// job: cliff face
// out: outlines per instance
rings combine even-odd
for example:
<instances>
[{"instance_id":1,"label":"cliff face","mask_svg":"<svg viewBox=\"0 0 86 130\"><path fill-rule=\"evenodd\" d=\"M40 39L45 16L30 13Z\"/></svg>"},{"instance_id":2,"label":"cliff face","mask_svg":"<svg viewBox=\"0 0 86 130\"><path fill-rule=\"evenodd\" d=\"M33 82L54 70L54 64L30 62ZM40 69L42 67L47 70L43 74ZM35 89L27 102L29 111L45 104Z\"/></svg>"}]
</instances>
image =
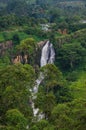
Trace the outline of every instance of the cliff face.
<instances>
[{"instance_id":1,"label":"cliff face","mask_svg":"<svg viewBox=\"0 0 86 130\"><path fill-rule=\"evenodd\" d=\"M38 43L37 43L39 48L42 49L42 48L45 44L47 41L45 40L46 41L41 41Z\"/></svg>"},{"instance_id":2,"label":"cliff face","mask_svg":"<svg viewBox=\"0 0 86 130\"><path fill-rule=\"evenodd\" d=\"M7 50L11 50L13 46L13 42L11 40L9 41L8 41L0 43L0 56L4 55Z\"/></svg>"},{"instance_id":3,"label":"cliff face","mask_svg":"<svg viewBox=\"0 0 86 130\"><path fill-rule=\"evenodd\" d=\"M64 35L68 34L68 33L67 29L61 30L62 29L58 29L58 31L59 33Z\"/></svg>"},{"instance_id":4,"label":"cliff face","mask_svg":"<svg viewBox=\"0 0 86 130\"><path fill-rule=\"evenodd\" d=\"M13 58L12 59L12 63L15 64L19 63L28 64L28 59L29 61L28 57L29 56L25 54L24 56L23 56L19 54L20 55L18 55Z\"/></svg>"},{"instance_id":5,"label":"cliff face","mask_svg":"<svg viewBox=\"0 0 86 130\"><path fill-rule=\"evenodd\" d=\"M17 52L19 53L15 55L11 60L13 64L22 63L23 64L27 64L33 62L31 61L32 57L27 54ZM37 43L37 48L35 53L34 51L35 55L34 53L35 57L34 60L33 58L35 65L41 66L40 65L41 51L46 42L47 41L41 41Z\"/></svg>"}]
</instances>

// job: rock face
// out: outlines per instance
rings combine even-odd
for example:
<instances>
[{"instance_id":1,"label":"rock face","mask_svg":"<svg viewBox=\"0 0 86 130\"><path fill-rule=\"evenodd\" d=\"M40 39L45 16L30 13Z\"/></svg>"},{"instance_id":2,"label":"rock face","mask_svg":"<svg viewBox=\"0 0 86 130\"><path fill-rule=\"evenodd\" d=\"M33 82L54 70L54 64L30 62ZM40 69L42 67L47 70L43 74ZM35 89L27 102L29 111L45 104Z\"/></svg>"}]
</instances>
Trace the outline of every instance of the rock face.
<instances>
[{"instance_id":1,"label":"rock face","mask_svg":"<svg viewBox=\"0 0 86 130\"><path fill-rule=\"evenodd\" d=\"M67 29L61 30L62 29L58 29L58 31L59 33L64 35L68 34L68 33Z\"/></svg>"},{"instance_id":2,"label":"rock face","mask_svg":"<svg viewBox=\"0 0 86 130\"><path fill-rule=\"evenodd\" d=\"M33 55L35 55L34 62L35 67L36 65L39 66L43 66L48 63L52 63L54 59L53 57L56 56L53 54L55 54L51 43L47 40L43 41L39 41L41 42L37 43L37 47L36 52L33 53L37 53ZM31 59L33 57L29 56L26 52L26 54L21 52L17 52L17 54L13 54L13 52L11 50L13 49L13 43L10 39L10 41L5 41L7 42L0 43L0 56L2 56L9 50L11 51L10 55L11 62L14 64L22 63L23 64L27 64L32 62ZM40 60L41 58L41 62Z\"/></svg>"},{"instance_id":3,"label":"rock face","mask_svg":"<svg viewBox=\"0 0 86 130\"><path fill-rule=\"evenodd\" d=\"M34 60L35 62L34 61L35 65L41 66L41 67L49 63L50 64L51 63L52 64L54 62L55 54L53 47L53 46L47 39L46 41L42 41L38 43L38 48L36 50L36 55ZM20 53L18 54L13 58L12 59L12 63L15 64L19 63L26 64L31 63L29 62L31 58L30 57L28 54L24 54Z\"/></svg>"},{"instance_id":4,"label":"rock face","mask_svg":"<svg viewBox=\"0 0 86 130\"><path fill-rule=\"evenodd\" d=\"M0 43L0 56L5 54L5 53L8 49L11 50L13 46L13 42L11 41L12 40L8 41Z\"/></svg>"},{"instance_id":5,"label":"rock face","mask_svg":"<svg viewBox=\"0 0 86 130\"><path fill-rule=\"evenodd\" d=\"M41 41L38 43L38 46L41 50L42 48L46 43L48 41Z\"/></svg>"},{"instance_id":6,"label":"rock face","mask_svg":"<svg viewBox=\"0 0 86 130\"><path fill-rule=\"evenodd\" d=\"M26 55L21 56L23 55L17 55L16 57L12 58L12 63L15 64L19 63L28 64L28 55L24 54Z\"/></svg>"}]
</instances>

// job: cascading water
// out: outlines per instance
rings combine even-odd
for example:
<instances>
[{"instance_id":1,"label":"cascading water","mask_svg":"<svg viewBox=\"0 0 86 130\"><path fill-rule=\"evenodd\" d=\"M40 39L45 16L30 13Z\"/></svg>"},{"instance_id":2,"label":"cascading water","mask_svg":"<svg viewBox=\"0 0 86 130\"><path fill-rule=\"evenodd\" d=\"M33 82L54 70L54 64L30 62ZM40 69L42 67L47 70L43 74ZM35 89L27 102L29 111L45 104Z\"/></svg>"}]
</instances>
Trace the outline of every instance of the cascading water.
<instances>
[{"instance_id":1,"label":"cascading water","mask_svg":"<svg viewBox=\"0 0 86 130\"><path fill-rule=\"evenodd\" d=\"M41 57L40 64L41 67L47 64L49 57L49 50L50 52L49 45L49 41L47 41L42 49Z\"/></svg>"},{"instance_id":2,"label":"cascading water","mask_svg":"<svg viewBox=\"0 0 86 130\"><path fill-rule=\"evenodd\" d=\"M53 64L55 59L55 52L52 44L48 41L47 41L43 47L42 50L40 64L41 67L45 66L47 64ZM40 73L39 77L36 81L36 84L31 92L32 94L32 106L34 117L38 116L38 120L43 119L44 115L45 114L41 113L38 114L39 110L38 108L35 108L35 105L33 100L36 99L36 95L38 91L38 90L40 84L44 78L44 77L42 73Z\"/></svg>"},{"instance_id":3,"label":"cascading water","mask_svg":"<svg viewBox=\"0 0 86 130\"><path fill-rule=\"evenodd\" d=\"M48 64L53 64L55 59L55 52L52 44L50 44L50 55L49 59Z\"/></svg>"},{"instance_id":4,"label":"cascading water","mask_svg":"<svg viewBox=\"0 0 86 130\"><path fill-rule=\"evenodd\" d=\"M34 99L36 99L37 96L36 95L38 91L38 88L40 84L44 78L43 74L41 72L39 76L39 77L36 81L36 83L32 91L31 90L32 96L32 106L34 117L36 117L39 111L39 109L37 108L35 108ZM43 114L41 112L38 116L38 120L39 120L43 118Z\"/></svg>"},{"instance_id":5,"label":"cascading water","mask_svg":"<svg viewBox=\"0 0 86 130\"><path fill-rule=\"evenodd\" d=\"M42 50L41 58L40 65L41 67L49 63L49 64L53 64L55 59L55 52L52 44L48 41L47 41Z\"/></svg>"}]
</instances>

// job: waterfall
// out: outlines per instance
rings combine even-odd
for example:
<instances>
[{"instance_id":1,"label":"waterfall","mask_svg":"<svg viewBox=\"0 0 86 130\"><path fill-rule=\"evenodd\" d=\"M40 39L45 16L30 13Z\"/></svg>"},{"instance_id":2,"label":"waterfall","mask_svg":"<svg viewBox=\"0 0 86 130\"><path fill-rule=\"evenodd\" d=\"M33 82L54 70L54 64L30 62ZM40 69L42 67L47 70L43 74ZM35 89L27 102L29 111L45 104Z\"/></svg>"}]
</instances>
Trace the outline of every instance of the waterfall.
<instances>
[{"instance_id":1,"label":"waterfall","mask_svg":"<svg viewBox=\"0 0 86 130\"><path fill-rule=\"evenodd\" d=\"M51 64L53 64L55 59L55 52L52 44L50 44L50 55L48 63Z\"/></svg>"},{"instance_id":2,"label":"waterfall","mask_svg":"<svg viewBox=\"0 0 86 130\"><path fill-rule=\"evenodd\" d=\"M53 64L55 59L55 52L52 44L48 41L47 41L43 47L42 50L41 55L40 66L42 67L46 65L47 64ZM39 109L34 107L36 106L35 105L33 100L36 99L36 95L38 91L39 86L42 81L44 78L43 74L41 72L39 76L39 77L36 81L36 83L33 89L32 91L31 89L32 97L32 106L34 117L38 116L38 120L43 119L44 118L44 114L43 113L39 113L38 115Z\"/></svg>"},{"instance_id":3,"label":"waterfall","mask_svg":"<svg viewBox=\"0 0 86 130\"><path fill-rule=\"evenodd\" d=\"M41 57L40 64L41 67L47 64L49 56L49 41L47 41L42 49Z\"/></svg>"},{"instance_id":4,"label":"waterfall","mask_svg":"<svg viewBox=\"0 0 86 130\"><path fill-rule=\"evenodd\" d=\"M41 58L40 63L40 65L41 67L47 64L53 64L55 59L55 52L52 44L48 41L47 41L42 50Z\"/></svg>"}]
</instances>

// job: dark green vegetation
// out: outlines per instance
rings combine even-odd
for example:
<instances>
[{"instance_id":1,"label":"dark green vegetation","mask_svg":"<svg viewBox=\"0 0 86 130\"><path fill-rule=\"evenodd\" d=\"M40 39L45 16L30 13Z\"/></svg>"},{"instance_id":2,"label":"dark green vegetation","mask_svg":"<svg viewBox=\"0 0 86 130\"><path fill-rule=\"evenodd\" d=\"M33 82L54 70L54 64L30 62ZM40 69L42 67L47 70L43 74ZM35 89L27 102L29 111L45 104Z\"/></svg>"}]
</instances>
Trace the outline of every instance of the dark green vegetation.
<instances>
[{"instance_id":1,"label":"dark green vegetation","mask_svg":"<svg viewBox=\"0 0 86 130\"><path fill-rule=\"evenodd\" d=\"M0 0L0 130L54 130L86 130L86 68L86 9L86 0ZM41 41L46 39L50 39L53 44L56 54L55 65L47 65L41 68L40 67L41 48L36 44ZM36 99L34 100L36 108L39 108L40 112L44 112L45 118L39 121L33 116L33 112L31 106L31 93L30 89L34 87L35 81L39 76L41 71L44 75L44 79L40 85L39 88ZM42 29L41 24L49 24L49 30L47 31ZM22 57L22 62L17 64L16 60L17 57L19 62ZM29 124L29 128L27 127Z\"/></svg>"},{"instance_id":2,"label":"dark green vegetation","mask_svg":"<svg viewBox=\"0 0 86 130\"><path fill-rule=\"evenodd\" d=\"M3 30L7 28L8 29L12 27L13 25L14 27L19 26L28 25L30 27L35 27L40 23L48 23L48 22L52 23L56 23L55 27L53 28L57 29L60 28L64 29L65 28L69 29L69 32L78 30L79 29L86 27L86 24L83 25L81 22L79 23L80 20L85 20L86 12L85 8L86 4L86 2L84 1L72 0L72 3L71 3L67 1L65 4L64 2L63 0L62 1L56 0L32 0L7 0L9 1L5 0L7 1L1 1L0 8L0 29ZM64 3L65 5L64 7Z\"/></svg>"}]
</instances>

